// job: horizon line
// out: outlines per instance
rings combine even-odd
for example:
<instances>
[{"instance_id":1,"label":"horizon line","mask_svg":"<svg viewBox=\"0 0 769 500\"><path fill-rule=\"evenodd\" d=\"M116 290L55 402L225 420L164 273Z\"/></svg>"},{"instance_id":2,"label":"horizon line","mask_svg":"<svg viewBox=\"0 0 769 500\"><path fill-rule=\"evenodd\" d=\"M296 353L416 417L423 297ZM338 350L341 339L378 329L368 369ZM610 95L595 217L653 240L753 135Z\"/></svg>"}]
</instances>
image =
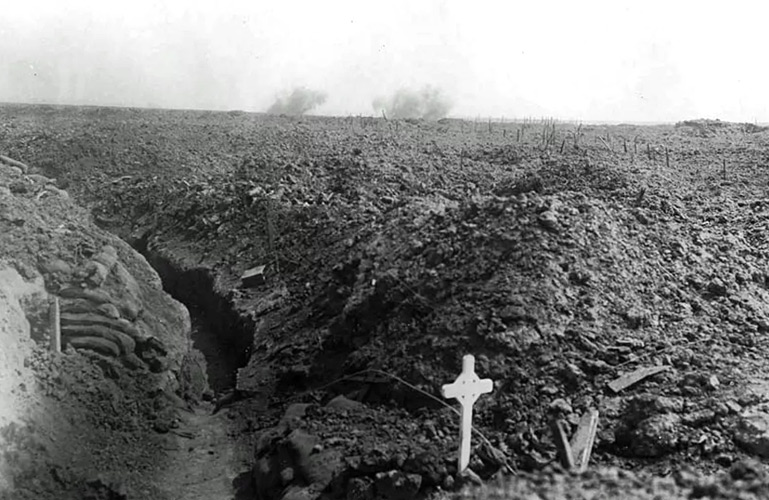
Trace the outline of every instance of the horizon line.
<instances>
[{"instance_id":1,"label":"horizon line","mask_svg":"<svg viewBox=\"0 0 769 500\"><path fill-rule=\"evenodd\" d=\"M610 125L615 126L624 125L649 126L674 125L681 122L705 120L720 121L726 123L751 123L757 125L769 125L769 122L757 121L739 121L723 120L716 118L691 118L674 121L660 120L616 120L562 118L544 115L539 116L529 115L508 118L504 116L497 117L478 115L447 115L444 119L472 122L513 123L520 123L526 121L535 121L552 120L559 123L569 123L593 125ZM239 109L182 108L117 104L67 103L0 101L0 106L37 106L102 108L147 110L162 111L228 113L241 113L263 115L270 115L264 111L254 111ZM367 114L358 113L334 114L309 113L296 117L341 118L363 117L367 118L382 119L377 113Z\"/></svg>"}]
</instances>

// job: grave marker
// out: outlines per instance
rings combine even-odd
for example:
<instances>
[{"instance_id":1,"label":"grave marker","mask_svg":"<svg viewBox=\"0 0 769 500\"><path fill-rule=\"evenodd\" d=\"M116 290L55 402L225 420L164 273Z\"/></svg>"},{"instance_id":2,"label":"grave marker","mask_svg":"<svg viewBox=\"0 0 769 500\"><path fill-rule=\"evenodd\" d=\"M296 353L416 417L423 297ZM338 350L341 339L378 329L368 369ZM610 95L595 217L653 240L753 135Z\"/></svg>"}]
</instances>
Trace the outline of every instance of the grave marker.
<instances>
[{"instance_id":1,"label":"grave marker","mask_svg":"<svg viewBox=\"0 0 769 500\"><path fill-rule=\"evenodd\" d=\"M471 448L472 420L473 405L481 394L490 393L494 387L491 379L480 379L474 371L475 359L473 355L464 355L462 371L458 378L451 384L442 385L443 397L457 399L461 406L460 439L460 444L458 460L458 474L462 474L469 464Z\"/></svg>"}]
</instances>

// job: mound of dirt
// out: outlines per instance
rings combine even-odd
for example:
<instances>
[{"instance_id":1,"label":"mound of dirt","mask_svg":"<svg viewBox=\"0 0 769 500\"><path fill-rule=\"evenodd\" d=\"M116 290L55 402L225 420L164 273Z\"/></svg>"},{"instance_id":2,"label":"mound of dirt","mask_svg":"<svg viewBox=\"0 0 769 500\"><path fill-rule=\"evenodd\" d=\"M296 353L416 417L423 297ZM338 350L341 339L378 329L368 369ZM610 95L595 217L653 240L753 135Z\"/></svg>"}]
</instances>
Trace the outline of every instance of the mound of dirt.
<instances>
[{"instance_id":1,"label":"mound of dirt","mask_svg":"<svg viewBox=\"0 0 769 500\"><path fill-rule=\"evenodd\" d=\"M729 486L749 488L734 476L698 476L690 481L663 479L686 463L705 475L767 453L766 334L769 330L764 204L766 133L706 123L719 133L702 137L682 127L563 127L555 141L543 141L523 123L471 133L464 123L397 123L182 113L76 110L53 113L45 123L31 125L28 111L20 110L6 135L14 140L12 152L69 180L76 197L91 208L98 222L132 241L163 274L176 278L175 293L221 320L220 331L243 353L235 391L220 400L217 409L232 417L244 442L254 442L252 481L261 498L335 497L408 499L457 487L452 468L456 421L440 400L440 386L456 378L463 353L476 354L478 374L495 380L495 391L477 401L475 425L489 441L476 441L471 467L483 480L514 469L533 473L520 483L526 491L560 493L581 485L620 498L629 483L638 495L724 495ZM547 472L557 456L550 421L559 416L570 434L585 411L598 409L601 421L591 464L646 470L642 475L604 472L573 478ZM77 265L92 270L83 279L88 287L103 274L97 265L112 255L101 240ZM657 367L656 374L626 388L609 383L638 369ZM121 361L131 344L111 342L105 354ZM175 351L169 345L155 366L174 368ZM244 271L264 265L264 280L242 281ZM651 472L661 479L651 490L638 483ZM343 410L326 407L340 395L348 399ZM121 317L135 310L116 306Z\"/></svg>"}]
</instances>

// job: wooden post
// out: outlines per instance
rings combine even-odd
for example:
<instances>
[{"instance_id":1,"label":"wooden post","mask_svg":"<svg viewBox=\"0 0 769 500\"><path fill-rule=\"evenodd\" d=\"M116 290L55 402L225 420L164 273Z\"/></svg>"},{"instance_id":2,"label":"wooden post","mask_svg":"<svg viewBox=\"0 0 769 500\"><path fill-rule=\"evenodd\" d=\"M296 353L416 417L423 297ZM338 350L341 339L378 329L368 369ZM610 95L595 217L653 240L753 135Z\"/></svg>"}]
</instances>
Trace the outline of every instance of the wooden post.
<instances>
[{"instance_id":1,"label":"wooden post","mask_svg":"<svg viewBox=\"0 0 769 500\"><path fill-rule=\"evenodd\" d=\"M670 167L669 156L669 150L667 146L665 146L665 147L666 167L668 168Z\"/></svg>"},{"instance_id":2,"label":"wooden post","mask_svg":"<svg viewBox=\"0 0 769 500\"><path fill-rule=\"evenodd\" d=\"M727 175L726 174L726 161L724 157L722 160L722 175L724 180L726 180Z\"/></svg>"},{"instance_id":3,"label":"wooden post","mask_svg":"<svg viewBox=\"0 0 769 500\"><path fill-rule=\"evenodd\" d=\"M59 297L54 296L49 299L49 311L50 333L50 349L54 352L61 352L61 339L60 316Z\"/></svg>"},{"instance_id":4,"label":"wooden post","mask_svg":"<svg viewBox=\"0 0 769 500\"><path fill-rule=\"evenodd\" d=\"M597 410L589 409L582 417L570 444L574 460L574 464L577 472L581 473L587 470L595 440L597 430L599 414Z\"/></svg>"},{"instance_id":5,"label":"wooden post","mask_svg":"<svg viewBox=\"0 0 769 500\"><path fill-rule=\"evenodd\" d=\"M565 427L565 422L559 419L551 420L551 430L553 434L559 460L562 466L568 471L574 470L575 466L574 457Z\"/></svg>"}]
</instances>

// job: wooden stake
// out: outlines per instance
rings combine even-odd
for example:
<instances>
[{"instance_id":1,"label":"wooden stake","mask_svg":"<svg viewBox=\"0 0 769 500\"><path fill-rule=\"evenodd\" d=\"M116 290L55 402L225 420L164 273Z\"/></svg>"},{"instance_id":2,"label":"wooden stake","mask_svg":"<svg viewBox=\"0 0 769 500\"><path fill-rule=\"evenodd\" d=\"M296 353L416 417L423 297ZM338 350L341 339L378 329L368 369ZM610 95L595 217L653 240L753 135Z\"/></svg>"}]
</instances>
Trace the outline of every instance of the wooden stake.
<instances>
[{"instance_id":1,"label":"wooden stake","mask_svg":"<svg viewBox=\"0 0 769 500\"><path fill-rule=\"evenodd\" d=\"M579 422L578 427L570 443L577 472L581 473L587 470L597 431L599 416L599 412L594 409L590 409L584 414Z\"/></svg>"},{"instance_id":2,"label":"wooden stake","mask_svg":"<svg viewBox=\"0 0 769 500\"><path fill-rule=\"evenodd\" d=\"M726 172L726 162L725 158L723 159L722 160L722 175L724 180L726 180L727 175Z\"/></svg>"},{"instance_id":3,"label":"wooden stake","mask_svg":"<svg viewBox=\"0 0 769 500\"><path fill-rule=\"evenodd\" d=\"M61 352L61 338L60 315L59 299L55 295L49 299L49 311L50 333L50 349L54 352Z\"/></svg>"},{"instance_id":4,"label":"wooden stake","mask_svg":"<svg viewBox=\"0 0 769 500\"><path fill-rule=\"evenodd\" d=\"M665 147L666 165L667 169L668 168L670 167L669 156L669 151L666 145Z\"/></svg>"},{"instance_id":5,"label":"wooden stake","mask_svg":"<svg viewBox=\"0 0 769 500\"><path fill-rule=\"evenodd\" d=\"M551 421L551 430L552 430L556 446L560 463L568 471L575 469L574 458L570 443L568 439L565 427L565 421L558 419Z\"/></svg>"}]
</instances>

